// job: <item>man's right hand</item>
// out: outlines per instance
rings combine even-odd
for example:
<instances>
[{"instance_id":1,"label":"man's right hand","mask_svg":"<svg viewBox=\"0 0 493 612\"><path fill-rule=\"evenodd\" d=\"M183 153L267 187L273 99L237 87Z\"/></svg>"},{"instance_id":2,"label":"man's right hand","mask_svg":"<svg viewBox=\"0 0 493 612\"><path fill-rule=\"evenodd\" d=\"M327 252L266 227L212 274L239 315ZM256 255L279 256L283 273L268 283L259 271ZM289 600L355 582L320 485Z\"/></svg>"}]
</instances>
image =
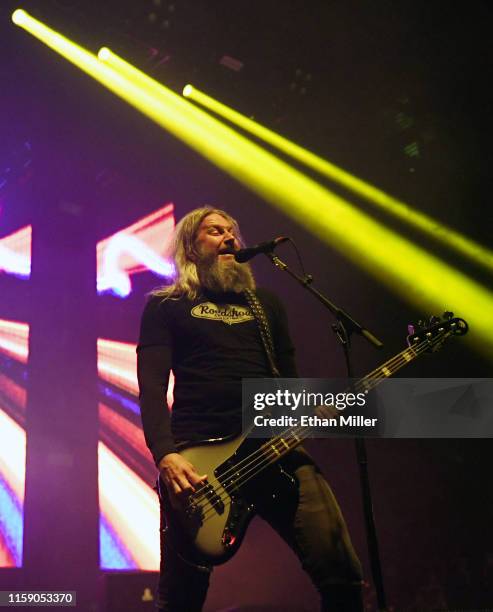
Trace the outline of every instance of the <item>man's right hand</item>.
<instances>
[{"instance_id":1,"label":"man's right hand","mask_svg":"<svg viewBox=\"0 0 493 612\"><path fill-rule=\"evenodd\" d=\"M182 507L188 496L196 490L196 487L206 480L207 475L200 476L196 471L193 465L178 453L169 453L162 458L158 466L162 479L166 486L172 506L178 509Z\"/></svg>"}]
</instances>

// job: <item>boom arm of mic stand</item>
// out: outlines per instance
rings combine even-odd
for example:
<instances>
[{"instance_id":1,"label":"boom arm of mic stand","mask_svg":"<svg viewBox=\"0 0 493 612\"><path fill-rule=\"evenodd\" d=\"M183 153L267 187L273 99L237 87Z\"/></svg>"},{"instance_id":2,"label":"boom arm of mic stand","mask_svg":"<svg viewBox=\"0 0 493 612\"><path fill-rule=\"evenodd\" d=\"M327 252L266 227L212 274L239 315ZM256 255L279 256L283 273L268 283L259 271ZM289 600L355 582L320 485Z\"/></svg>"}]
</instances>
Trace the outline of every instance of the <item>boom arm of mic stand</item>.
<instances>
[{"instance_id":1,"label":"boom arm of mic stand","mask_svg":"<svg viewBox=\"0 0 493 612\"><path fill-rule=\"evenodd\" d=\"M278 256L271 252L265 254L277 268L286 272L306 289L327 308L344 327L346 331L347 340L349 343L349 338L352 332L356 332L365 338L371 344L376 348L381 349L384 345L379 339L368 330L355 321L349 314L342 309L338 307L320 292L311 286L313 279L312 275L301 276L291 270L287 264L281 260Z\"/></svg>"}]
</instances>

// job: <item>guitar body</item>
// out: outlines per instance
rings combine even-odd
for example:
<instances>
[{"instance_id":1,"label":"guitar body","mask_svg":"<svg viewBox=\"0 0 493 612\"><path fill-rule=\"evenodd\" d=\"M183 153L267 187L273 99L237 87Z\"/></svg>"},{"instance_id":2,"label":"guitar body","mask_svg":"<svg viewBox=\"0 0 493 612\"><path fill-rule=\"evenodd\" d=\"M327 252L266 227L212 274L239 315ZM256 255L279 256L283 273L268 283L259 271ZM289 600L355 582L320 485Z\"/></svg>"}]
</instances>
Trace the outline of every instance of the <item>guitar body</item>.
<instances>
[{"instance_id":1,"label":"guitar body","mask_svg":"<svg viewBox=\"0 0 493 612\"><path fill-rule=\"evenodd\" d=\"M164 502L165 516L168 533L182 556L192 562L200 564L219 565L230 559L237 551L245 535L247 528L257 509L254 500L259 491L263 491L263 497L277 498L287 494L293 499L297 493L296 481L277 464L262 470L260 476L252 471L252 479L248 478L248 467L246 467L247 477L242 484L238 484L236 466L240 465L244 471L250 458L264 441L247 438L243 436L203 441L179 450L180 454L194 465L198 473L209 475L204 485L198 485L196 494L191 496L189 504L178 510L172 507L168 499L165 485L159 480L159 492Z\"/></svg>"}]
</instances>

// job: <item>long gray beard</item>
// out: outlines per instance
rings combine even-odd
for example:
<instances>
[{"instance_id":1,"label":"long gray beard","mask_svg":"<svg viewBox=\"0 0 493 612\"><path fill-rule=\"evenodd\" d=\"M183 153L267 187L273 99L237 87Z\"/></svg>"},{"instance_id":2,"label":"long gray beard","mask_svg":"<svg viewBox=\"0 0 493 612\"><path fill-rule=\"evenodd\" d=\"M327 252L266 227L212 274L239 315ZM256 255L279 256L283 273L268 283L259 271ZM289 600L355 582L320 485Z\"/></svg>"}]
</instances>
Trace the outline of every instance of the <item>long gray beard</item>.
<instances>
[{"instance_id":1,"label":"long gray beard","mask_svg":"<svg viewBox=\"0 0 493 612\"><path fill-rule=\"evenodd\" d=\"M255 282L251 268L249 264L240 264L235 261L220 262L216 257L211 261L203 257L198 263L198 275L202 287L214 292L234 292L239 293L247 289L255 290Z\"/></svg>"}]
</instances>

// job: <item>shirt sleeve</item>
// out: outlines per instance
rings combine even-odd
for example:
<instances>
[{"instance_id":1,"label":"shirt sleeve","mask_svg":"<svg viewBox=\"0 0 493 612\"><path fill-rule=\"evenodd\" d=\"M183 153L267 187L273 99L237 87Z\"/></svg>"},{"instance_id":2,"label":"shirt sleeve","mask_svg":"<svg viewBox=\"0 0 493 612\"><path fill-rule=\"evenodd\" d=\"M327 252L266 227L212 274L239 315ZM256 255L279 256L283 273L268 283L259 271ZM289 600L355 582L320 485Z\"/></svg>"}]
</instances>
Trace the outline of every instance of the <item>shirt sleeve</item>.
<instances>
[{"instance_id":1,"label":"shirt sleeve","mask_svg":"<svg viewBox=\"0 0 493 612\"><path fill-rule=\"evenodd\" d=\"M287 314L281 300L274 294L269 292L265 292L267 298L271 304L274 316L270 321L274 345L276 363L282 378L297 378L298 374L295 357L295 349L290 335Z\"/></svg>"},{"instance_id":2,"label":"shirt sleeve","mask_svg":"<svg viewBox=\"0 0 493 612\"><path fill-rule=\"evenodd\" d=\"M176 452L171 430L170 415L166 400L166 396L171 366L171 342L169 328L159 299L151 299L146 305L141 320L139 343L137 349L137 375L139 387L139 399L144 436L149 449L157 466L164 455Z\"/></svg>"}]
</instances>

